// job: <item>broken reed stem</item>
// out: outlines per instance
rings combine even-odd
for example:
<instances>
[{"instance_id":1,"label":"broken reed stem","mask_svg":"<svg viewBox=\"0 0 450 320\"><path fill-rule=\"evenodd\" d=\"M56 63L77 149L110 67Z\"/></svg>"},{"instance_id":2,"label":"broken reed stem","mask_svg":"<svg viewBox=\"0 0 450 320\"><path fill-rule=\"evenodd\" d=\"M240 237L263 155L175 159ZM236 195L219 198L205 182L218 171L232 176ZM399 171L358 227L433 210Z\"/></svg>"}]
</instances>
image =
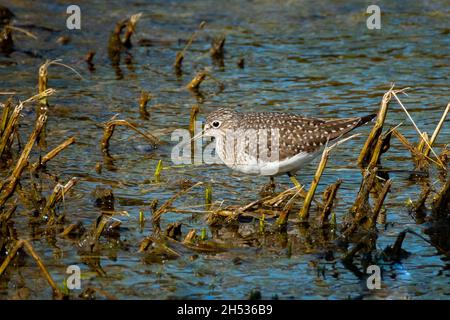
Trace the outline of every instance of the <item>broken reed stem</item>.
<instances>
[{"instance_id":1,"label":"broken reed stem","mask_svg":"<svg viewBox=\"0 0 450 320\"><path fill-rule=\"evenodd\" d=\"M442 162L430 144L424 136L424 133L421 132L414 121L409 113L406 108L400 100L396 94L396 92L392 92L392 94L396 99L399 104L407 115L420 137L428 147L436 158L438 162L438 164L441 168L446 169L445 165Z\"/></svg>"},{"instance_id":2,"label":"broken reed stem","mask_svg":"<svg viewBox=\"0 0 450 320\"><path fill-rule=\"evenodd\" d=\"M286 227L289 216L289 211L287 210L283 210L279 215L276 221L276 225L281 229L285 228Z\"/></svg>"},{"instance_id":3,"label":"broken reed stem","mask_svg":"<svg viewBox=\"0 0 450 320\"><path fill-rule=\"evenodd\" d=\"M445 120L450 110L450 103L448 103L446 108L442 116L429 141L429 145L432 147L434 145L435 141L441 130ZM428 156L430 152L430 148L427 148L424 153L425 156Z\"/></svg>"},{"instance_id":4,"label":"broken reed stem","mask_svg":"<svg viewBox=\"0 0 450 320\"><path fill-rule=\"evenodd\" d=\"M292 208L293 207L295 202L294 201L296 197L300 195L303 191L303 186L299 186L301 187L295 187L296 191L296 192L288 201L285 205L283 209L280 213L276 221L276 224L280 230L284 230L287 225L287 222L289 217L289 213ZM264 200L266 199L261 199Z\"/></svg>"},{"instance_id":5,"label":"broken reed stem","mask_svg":"<svg viewBox=\"0 0 450 320\"><path fill-rule=\"evenodd\" d=\"M89 51L84 58L84 59L88 65L93 66L93 59L96 53L95 51Z\"/></svg>"},{"instance_id":6,"label":"broken reed stem","mask_svg":"<svg viewBox=\"0 0 450 320\"><path fill-rule=\"evenodd\" d=\"M130 47L131 45L131 36L135 33L136 27L137 22L138 22L142 15L142 13L138 13L131 16L126 26L127 29L126 30L124 41L124 45Z\"/></svg>"},{"instance_id":7,"label":"broken reed stem","mask_svg":"<svg viewBox=\"0 0 450 320\"><path fill-rule=\"evenodd\" d=\"M433 214L439 218L443 218L448 217L450 216L450 212L448 211L450 200L450 177L449 177L444 185L437 195L434 197L432 206L432 210Z\"/></svg>"},{"instance_id":8,"label":"broken reed stem","mask_svg":"<svg viewBox=\"0 0 450 320\"><path fill-rule=\"evenodd\" d=\"M8 180L9 181L6 187L4 187L0 195L0 207L2 207L9 198L14 192L17 184L24 169L27 165L29 156L33 146L43 127L47 119L46 115L41 115L36 122L35 128L31 134L27 143L23 150L21 155L11 175Z\"/></svg>"},{"instance_id":9,"label":"broken reed stem","mask_svg":"<svg viewBox=\"0 0 450 320\"><path fill-rule=\"evenodd\" d=\"M303 206L300 212L299 213L299 217L300 221L307 221L309 217L309 212L312 200L314 196L316 189L326 165L329 156L329 152L330 150L327 146L322 154L322 156L320 162L317 168L316 172L312 181L312 183L304 201Z\"/></svg>"},{"instance_id":10,"label":"broken reed stem","mask_svg":"<svg viewBox=\"0 0 450 320\"><path fill-rule=\"evenodd\" d=\"M410 207L410 211L414 213L416 213L416 218L418 213L419 214L423 212L424 212L426 208L425 204L428 197L431 191L431 187L427 184L423 189L420 194L418 199L414 202L410 199L409 198L408 206Z\"/></svg>"},{"instance_id":11,"label":"broken reed stem","mask_svg":"<svg viewBox=\"0 0 450 320\"><path fill-rule=\"evenodd\" d=\"M324 170L326 166L330 151L334 148L343 143L361 134L355 134L339 141L330 146L325 146L322 156L311 185L309 190L306 196L304 201L303 206L299 213L299 217L300 221L305 222L309 219L309 212L312 200L313 200L316 189Z\"/></svg>"},{"instance_id":12,"label":"broken reed stem","mask_svg":"<svg viewBox=\"0 0 450 320\"><path fill-rule=\"evenodd\" d=\"M0 155L1 157L6 150L8 146L8 143L16 125L18 122L20 114L23 108L23 103L20 103L20 104L16 106L9 117L9 118L2 119L2 129L3 127L0 143ZM5 123L3 126L3 121L5 121Z\"/></svg>"},{"instance_id":13,"label":"broken reed stem","mask_svg":"<svg viewBox=\"0 0 450 320\"><path fill-rule=\"evenodd\" d=\"M147 250L149 246L153 243L153 237L150 236L145 238L141 241L138 251L139 252L143 252Z\"/></svg>"},{"instance_id":14,"label":"broken reed stem","mask_svg":"<svg viewBox=\"0 0 450 320\"><path fill-rule=\"evenodd\" d=\"M44 277L47 281L53 290L53 291L57 298L61 299L64 295L59 289L44 264L42 260L37 254L32 246L27 240L23 240L23 244L25 248L28 252L33 258L36 262L38 266L43 274Z\"/></svg>"},{"instance_id":15,"label":"broken reed stem","mask_svg":"<svg viewBox=\"0 0 450 320\"><path fill-rule=\"evenodd\" d=\"M156 168L154 174L155 180L158 182L160 179L162 168L163 168L162 164L162 160L159 160Z\"/></svg>"},{"instance_id":16,"label":"broken reed stem","mask_svg":"<svg viewBox=\"0 0 450 320\"><path fill-rule=\"evenodd\" d=\"M109 142L113 134L115 127L119 125L128 127L138 133L151 143L153 147L157 146L159 143L159 139L149 133L146 133L142 131L134 125L125 120L112 120L107 122L105 128L101 144L101 148L103 153L108 154L109 147L110 143Z\"/></svg>"},{"instance_id":17,"label":"broken reed stem","mask_svg":"<svg viewBox=\"0 0 450 320\"><path fill-rule=\"evenodd\" d=\"M367 206L370 193L375 182L377 176L378 168L376 167L366 171L354 204L351 209L351 213L354 215L354 219L357 220L357 216L360 214L358 213L366 211Z\"/></svg>"},{"instance_id":18,"label":"broken reed stem","mask_svg":"<svg viewBox=\"0 0 450 320\"><path fill-rule=\"evenodd\" d=\"M34 259L37 265L41 271L43 276L47 281L51 288L52 288L53 292L57 299L61 299L65 296L60 290L51 276L44 264L42 260L39 256L35 251L31 244L26 240L18 240L14 246L9 252L7 256L0 267L0 276L2 276L4 272L16 255L19 249L24 248L29 255Z\"/></svg>"},{"instance_id":19,"label":"broken reed stem","mask_svg":"<svg viewBox=\"0 0 450 320\"><path fill-rule=\"evenodd\" d=\"M201 71L200 70L186 87L189 90L195 93L198 93L199 88L202 82L208 77L212 80L218 84L219 90L223 90L224 88L224 84L217 79L208 72L204 70Z\"/></svg>"},{"instance_id":20,"label":"broken reed stem","mask_svg":"<svg viewBox=\"0 0 450 320\"><path fill-rule=\"evenodd\" d=\"M65 227L63 231L58 236L65 237L69 235L77 229L80 228L80 224L70 224L69 226Z\"/></svg>"},{"instance_id":21,"label":"broken reed stem","mask_svg":"<svg viewBox=\"0 0 450 320\"><path fill-rule=\"evenodd\" d=\"M47 88L48 84L48 68L50 64L49 60L46 61L46 62L39 67L38 76L38 93L40 94L44 92L49 88ZM45 95L43 97L39 99L38 113L39 115L45 112L46 112L48 105L48 101Z\"/></svg>"},{"instance_id":22,"label":"broken reed stem","mask_svg":"<svg viewBox=\"0 0 450 320\"><path fill-rule=\"evenodd\" d=\"M177 70L181 70L183 60L186 52L192 44L195 39L200 31L205 27L206 23L205 21L202 21L199 26L197 30L193 33L185 46L182 50L177 53L176 58L174 65L175 69Z\"/></svg>"},{"instance_id":23,"label":"broken reed stem","mask_svg":"<svg viewBox=\"0 0 450 320\"><path fill-rule=\"evenodd\" d=\"M212 42L210 52L212 58L215 59L219 59L223 58L224 53L224 49L225 39L226 39L224 35L220 35L212 40Z\"/></svg>"},{"instance_id":24,"label":"broken reed stem","mask_svg":"<svg viewBox=\"0 0 450 320\"><path fill-rule=\"evenodd\" d=\"M50 214L49 220L49 224L53 223L55 218L53 213L56 205L58 203L62 200L64 200L64 195L74 186L75 186L78 181L78 178L74 177L73 177L64 185L62 185L58 183L54 188L53 192L48 199L46 203L46 205L41 214L41 216L45 215L46 214Z\"/></svg>"},{"instance_id":25,"label":"broken reed stem","mask_svg":"<svg viewBox=\"0 0 450 320\"><path fill-rule=\"evenodd\" d=\"M196 238L197 238L196 229L191 229L187 234L182 242L184 244L186 244L193 243Z\"/></svg>"},{"instance_id":26,"label":"broken reed stem","mask_svg":"<svg viewBox=\"0 0 450 320\"><path fill-rule=\"evenodd\" d=\"M97 221L97 224L96 224L93 236L93 241L95 242L99 240L103 231L105 228L109 220L112 215L111 214L102 212L101 216L100 217Z\"/></svg>"},{"instance_id":27,"label":"broken reed stem","mask_svg":"<svg viewBox=\"0 0 450 320\"><path fill-rule=\"evenodd\" d=\"M152 98L152 96L146 91L141 91L141 93L139 101L139 107L140 113L143 118L147 120L148 119L150 115L146 108L148 103Z\"/></svg>"},{"instance_id":28,"label":"broken reed stem","mask_svg":"<svg viewBox=\"0 0 450 320\"><path fill-rule=\"evenodd\" d=\"M158 224L160 220L160 216L169 210L173 202L178 198L187 193L194 188L203 184L202 182L197 182L197 183L190 187L186 189L182 190L173 196L162 205L153 213L153 218L152 216L153 223Z\"/></svg>"},{"instance_id":29,"label":"broken reed stem","mask_svg":"<svg viewBox=\"0 0 450 320\"><path fill-rule=\"evenodd\" d=\"M46 114L49 106L47 98L49 96L44 94L48 89L47 87L48 81L48 68L52 65L57 65L62 66L72 71L76 74L82 79L84 78L72 67L60 62L61 60L58 59L54 60L48 60L39 67L38 78L38 89L40 97L36 112L37 116L44 115ZM45 124L39 135L38 140L39 147L43 149L46 148L46 127Z\"/></svg>"},{"instance_id":30,"label":"broken reed stem","mask_svg":"<svg viewBox=\"0 0 450 320\"><path fill-rule=\"evenodd\" d=\"M5 211L1 213L0 214L0 222L4 221L8 221L12 216L15 212L17 208L17 200L12 206Z\"/></svg>"},{"instance_id":31,"label":"broken reed stem","mask_svg":"<svg viewBox=\"0 0 450 320\"><path fill-rule=\"evenodd\" d=\"M210 184L208 184L205 189L205 206L208 211L211 206L212 204L212 185Z\"/></svg>"},{"instance_id":32,"label":"broken reed stem","mask_svg":"<svg viewBox=\"0 0 450 320\"><path fill-rule=\"evenodd\" d=\"M33 39L36 40L38 39L37 36L30 32L22 28L17 27L9 25L7 25L6 28L17 31L21 32Z\"/></svg>"},{"instance_id":33,"label":"broken reed stem","mask_svg":"<svg viewBox=\"0 0 450 320\"><path fill-rule=\"evenodd\" d=\"M8 254L0 267L0 277L2 276L8 266L14 258L19 250L19 249L23 247L23 240L18 240L15 245L9 250Z\"/></svg>"},{"instance_id":34,"label":"broken reed stem","mask_svg":"<svg viewBox=\"0 0 450 320\"><path fill-rule=\"evenodd\" d=\"M46 90L23 101L18 104L11 113L11 110L8 111L9 117L2 118L2 129L0 137L0 156L6 151L12 141L12 135L14 132L19 120L20 114L25 104L33 101L41 99L43 97L52 95L56 91L53 89L46 89Z\"/></svg>"},{"instance_id":35,"label":"broken reed stem","mask_svg":"<svg viewBox=\"0 0 450 320\"><path fill-rule=\"evenodd\" d=\"M16 255L19 249L23 247L23 240L18 240L13 247L9 250L8 254L0 267L0 277L1 277L8 266Z\"/></svg>"},{"instance_id":36,"label":"broken reed stem","mask_svg":"<svg viewBox=\"0 0 450 320\"><path fill-rule=\"evenodd\" d=\"M328 218L332 210L333 205L339 188L342 183L342 179L338 179L334 184L329 186L325 192L326 197L324 197L324 207L320 216L320 225L324 226L328 221Z\"/></svg>"},{"instance_id":37,"label":"broken reed stem","mask_svg":"<svg viewBox=\"0 0 450 320\"><path fill-rule=\"evenodd\" d=\"M361 250L366 247L366 245L365 241L362 241L362 240L356 244L352 249L345 254L342 260L343 263L346 264L352 263L353 260L355 255Z\"/></svg>"},{"instance_id":38,"label":"broken reed stem","mask_svg":"<svg viewBox=\"0 0 450 320\"><path fill-rule=\"evenodd\" d=\"M381 134L386 117L388 109L389 103L392 98L393 89L393 85L383 96L380 107L377 117L376 121L368 137L358 158L357 163L360 165L367 163L371 158L371 151L378 138Z\"/></svg>"},{"instance_id":39,"label":"broken reed stem","mask_svg":"<svg viewBox=\"0 0 450 320\"><path fill-rule=\"evenodd\" d=\"M203 71L199 71L187 86L187 90L188 89L192 91L196 91L199 89L200 85L205 79L207 74L208 74L206 71L202 70Z\"/></svg>"},{"instance_id":40,"label":"broken reed stem","mask_svg":"<svg viewBox=\"0 0 450 320\"><path fill-rule=\"evenodd\" d=\"M341 235L345 238L349 237L358 227L363 219L371 212L369 201L369 196L377 178L377 174L378 168L376 167L370 170L366 170L358 193L355 201L350 211L351 216L352 214L352 219L349 225L347 225Z\"/></svg>"},{"instance_id":41,"label":"broken reed stem","mask_svg":"<svg viewBox=\"0 0 450 320\"><path fill-rule=\"evenodd\" d=\"M195 128L197 117L199 113L200 109L198 105L196 104L192 106L190 113L189 131L192 137L196 136L195 135Z\"/></svg>"},{"instance_id":42,"label":"broken reed stem","mask_svg":"<svg viewBox=\"0 0 450 320\"><path fill-rule=\"evenodd\" d=\"M5 104L3 106L2 118L0 125L0 137L2 137L10 116L11 115L12 107L12 100L10 97ZM0 154L1 156L1 152Z\"/></svg>"},{"instance_id":43,"label":"broken reed stem","mask_svg":"<svg viewBox=\"0 0 450 320\"><path fill-rule=\"evenodd\" d=\"M439 165L436 161L422 153L419 152L416 147L412 144L396 129L395 128L392 132L406 148L410 151L412 155L416 157L416 162L420 163L421 162L428 160L434 163L439 166Z\"/></svg>"},{"instance_id":44,"label":"broken reed stem","mask_svg":"<svg viewBox=\"0 0 450 320\"><path fill-rule=\"evenodd\" d=\"M69 146L75 143L75 138L71 137L59 145L49 152L43 157L39 159L39 161L33 164L30 171L34 172L38 169L46 165L47 162L51 160L58 155L58 154Z\"/></svg>"},{"instance_id":45,"label":"broken reed stem","mask_svg":"<svg viewBox=\"0 0 450 320\"><path fill-rule=\"evenodd\" d=\"M53 60L47 60L39 67L38 76L38 90L39 94L43 94L47 91L48 87L48 68L52 65L59 65L64 67L72 71L82 79L83 78L80 73L70 66L60 62L60 59ZM47 95L44 95L39 98L39 102L40 106L38 110L38 114L41 114L47 111L48 106Z\"/></svg>"},{"instance_id":46,"label":"broken reed stem","mask_svg":"<svg viewBox=\"0 0 450 320\"><path fill-rule=\"evenodd\" d=\"M423 135L418 144L417 147L418 152L423 153L424 153L424 151L425 141L429 142L429 138L427 132L423 132Z\"/></svg>"},{"instance_id":47,"label":"broken reed stem","mask_svg":"<svg viewBox=\"0 0 450 320\"><path fill-rule=\"evenodd\" d=\"M381 154L386 152L388 150L385 148L389 148L389 143L391 138L392 132L392 130L389 130L388 132L378 137L375 147L373 149L369 165L369 168L373 168L377 166L379 163Z\"/></svg>"},{"instance_id":48,"label":"broken reed stem","mask_svg":"<svg viewBox=\"0 0 450 320\"><path fill-rule=\"evenodd\" d=\"M382 206L388 193L390 189L392 184L392 180L390 179L386 181L374 207L372 216L370 220L369 225L370 227L374 227L377 221L380 211L381 213Z\"/></svg>"}]
</instances>

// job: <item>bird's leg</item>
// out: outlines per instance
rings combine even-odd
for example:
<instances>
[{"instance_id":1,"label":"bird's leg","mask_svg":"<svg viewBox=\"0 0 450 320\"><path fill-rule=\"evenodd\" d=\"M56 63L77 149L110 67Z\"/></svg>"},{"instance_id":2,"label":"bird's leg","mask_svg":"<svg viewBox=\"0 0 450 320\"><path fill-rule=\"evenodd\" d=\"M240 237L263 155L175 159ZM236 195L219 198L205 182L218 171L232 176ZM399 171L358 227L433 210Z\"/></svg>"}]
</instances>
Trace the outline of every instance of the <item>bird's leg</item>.
<instances>
[{"instance_id":1,"label":"bird's leg","mask_svg":"<svg viewBox=\"0 0 450 320\"><path fill-rule=\"evenodd\" d=\"M262 187L261 192L260 190L260 195L263 197L270 195L271 195L274 193L276 186L274 179L275 178L271 176L270 178L270 182Z\"/></svg>"}]
</instances>

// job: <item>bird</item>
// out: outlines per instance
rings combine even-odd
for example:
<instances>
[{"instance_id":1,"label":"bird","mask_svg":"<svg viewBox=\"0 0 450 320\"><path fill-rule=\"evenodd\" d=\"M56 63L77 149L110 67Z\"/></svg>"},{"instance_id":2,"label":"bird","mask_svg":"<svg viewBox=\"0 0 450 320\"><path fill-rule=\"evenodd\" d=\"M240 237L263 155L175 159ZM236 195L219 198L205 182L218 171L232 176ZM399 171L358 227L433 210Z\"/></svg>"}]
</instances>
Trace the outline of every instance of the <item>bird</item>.
<instances>
[{"instance_id":1,"label":"bird","mask_svg":"<svg viewBox=\"0 0 450 320\"><path fill-rule=\"evenodd\" d=\"M296 186L301 186L295 177L295 173L319 155L324 147L331 141L338 140L351 131L374 119L377 114L371 114L360 117L330 119L306 117L298 114L283 112L239 112L234 109L221 107L210 113L206 118L202 136L212 137L216 140L215 151L222 162L233 170L246 174L268 176L273 184L274 177L284 174L288 175Z\"/></svg>"}]
</instances>

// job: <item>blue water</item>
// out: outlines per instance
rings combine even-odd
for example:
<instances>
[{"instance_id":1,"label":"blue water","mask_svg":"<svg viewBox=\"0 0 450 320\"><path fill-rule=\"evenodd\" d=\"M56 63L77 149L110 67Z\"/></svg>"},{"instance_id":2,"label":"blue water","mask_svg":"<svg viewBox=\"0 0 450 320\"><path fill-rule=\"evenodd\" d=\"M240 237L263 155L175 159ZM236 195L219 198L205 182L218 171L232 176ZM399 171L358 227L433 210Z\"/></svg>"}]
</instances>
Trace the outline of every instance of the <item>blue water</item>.
<instances>
[{"instance_id":1,"label":"blue water","mask_svg":"<svg viewBox=\"0 0 450 320\"><path fill-rule=\"evenodd\" d=\"M37 35L38 41L17 33L14 38L17 51L0 59L0 91L15 91L17 98L25 99L37 92L37 67L47 59L60 59L80 72L83 80L61 66L50 66L48 85L58 91L49 100L48 147L55 146L72 135L78 141L48 164L47 170L64 182L77 175L82 180L64 199L67 222L82 222L88 228L99 215L92 193L96 186L111 187L116 198L116 211L126 210L130 216L117 216L123 222L119 239L101 237L100 263L107 276L100 277L80 259L76 241L58 237L51 246L45 237L31 241L58 284L62 284L67 266L76 263L82 270L82 289L95 286L121 299L166 299L170 298L233 299L247 298L252 290L260 290L263 298L298 299L447 299L450 293L448 261L431 245L416 236L407 235L403 248L412 254L397 265L383 264L382 290L367 290L365 282L343 266L339 259L329 262L322 258L324 250L316 236L303 233L295 224L289 224L287 236L292 245L292 255L288 258L286 242L281 236L267 235L251 245L238 240L252 230L258 230L258 222L241 224L237 231L223 230L214 236L206 221L203 204L204 190L201 186L174 203L175 208L200 210L198 214L167 213L162 216L162 228L175 221L182 222L183 235L193 228L206 228L208 236L231 247L223 253L207 254L184 249L180 258L150 264L138 250L140 242L153 230L148 220L141 231L138 214L143 209L149 219L148 205L154 198L162 203L180 190L176 181L187 179L213 183L213 200L227 205L248 203L258 197L257 192L267 180L261 177L242 176L221 165L196 165L174 166L171 161L170 133L176 128L188 128L191 106L199 104L201 119L221 105L244 111L283 111L318 117L352 117L376 112L383 95L394 82L397 88L411 87L408 96L399 96L420 129L431 134L449 101L449 7L447 1L375 1L381 8L381 30L368 30L366 25L368 1L117 1L77 1L82 13L82 30L69 31L65 26L67 4L63 1L3 1L16 15L15 24ZM358 130L362 135L339 147L332 155L317 191L318 196L327 185L341 177L344 181L338 193L337 217L339 223L352 204L361 182L361 172L354 164L371 126ZM398 233L408 227L429 238L424 232L428 225L417 225L404 206L408 199L417 199L422 185L408 180L408 173L392 173L393 188L386 199L387 225L379 225L378 249L383 249L394 242ZM25 288L26 298L39 299L51 297L51 291L30 258L25 265L13 270L0 280L0 298L15 298L20 288ZM101 174L95 172L95 165L104 161L100 147L102 123L117 115L160 137L166 144L155 150L148 150L146 141L132 131L122 127L116 128L109 151L115 160L113 168L104 165ZM111 66L107 52L108 39L116 22L138 12L142 12L128 57L123 53L119 71ZM382 159L383 169L415 169L409 153L396 138ZM418 135L398 104L392 101L387 119L387 126L403 123L399 131L412 142L418 142ZM203 19L207 24L185 56L182 76L176 77L172 66L176 55ZM214 81L208 80L201 85L202 96L193 94L184 88L197 71L206 68L225 86L222 92ZM211 37L226 34L224 68L212 63L209 53ZM27 222L30 209L21 204L13 224L20 238L32 238ZM24 109L20 130L23 141L29 136L35 118L34 106ZM155 95L148 108L150 120L139 117L138 99L142 89ZM450 138L450 127L447 119L435 147L439 153ZM297 178L308 186L316 167L316 161L299 172ZM160 183L149 182L160 158L164 166ZM90 72L83 58L89 50L95 51L95 71ZM443 183L434 167L428 180L438 189ZM44 176L42 182L45 195L50 193L56 183ZM288 177L277 178L278 191L291 186ZM137 40L153 39L154 46L137 46ZM56 41L60 36L70 36L70 42L63 46ZM129 199L143 201L143 205L126 205ZM237 68L239 58L245 58L245 69ZM42 57L31 57L26 51L35 52ZM81 290L71 293L75 299ZM233 263L238 256L240 264Z\"/></svg>"}]
</instances>

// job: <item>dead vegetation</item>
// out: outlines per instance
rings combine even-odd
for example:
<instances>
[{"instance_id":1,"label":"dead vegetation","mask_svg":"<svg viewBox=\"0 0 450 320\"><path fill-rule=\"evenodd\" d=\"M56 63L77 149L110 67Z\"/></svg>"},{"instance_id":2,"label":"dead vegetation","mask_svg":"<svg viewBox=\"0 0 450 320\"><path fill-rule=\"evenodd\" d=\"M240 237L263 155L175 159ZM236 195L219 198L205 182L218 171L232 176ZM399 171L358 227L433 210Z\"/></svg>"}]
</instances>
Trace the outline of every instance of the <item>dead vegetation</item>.
<instances>
[{"instance_id":1,"label":"dead vegetation","mask_svg":"<svg viewBox=\"0 0 450 320\"><path fill-rule=\"evenodd\" d=\"M351 208L344 208L347 216L337 218L341 187L346 185L345 178L325 187L321 199L316 195L333 149L353 136L325 148L309 187L299 185L240 205L226 205L214 196L214 184L204 181L184 183L180 190L159 206L160 199L154 199L139 212L138 221L142 231L147 221L151 221L151 231L142 237L137 250L145 262L158 262L199 253L211 254L223 252L238 247L263 247L267 243L277 243L290 257L296 248L301 246L310 252L332 252L333 259L340 259L349 269L362 276L355 263L377 253L386 261L399 261L409 255L402 248L406 235L415 233L407 230L400 233L395 242L380 253L376 248L379 224L384 224L389 213L389 195L396 181L382 174L383 155L388 155L394 137L410 152L415 170L426 173L433 166L447 175L449 151L446 145L439 155L436 143L444 125L450 108L449 103L431 136L419 129L398 95L405 92L407 88L398 90L393 86L383 95L377 118L357 160L362 174L360 187ZM46 195L32 177L47 177L43 172L67 148L75 144L77 137L65 137L59 145L50 149L46 145L47 119L52 116L48 98L56 91L48 88L49 66L56 65L67 67L81 77L74 69L55 60L47 60L38 69L38 94L17 104L11 96L3 105L0 124L0 162L3 176L0 184L0 278L18 257L26 252L36 263L42 276L46 279L55 297L60 299L67 296L54 281L40 256L32 246L32 241L17 235L12 227L19 206L30 209L27 213L31 225L38 228L37 234L72 239L83 261L101 276L106 275L99 262L103 238L111 239L120 235L122 224L116 216L128 216L128 212L115 210L115 197L112 189L99 187L94 190L95 205L100 212L88 227L66 215L64 208L81 178L73 177L62 183L53 181ZM436 225L450 218L450 181L449 177L437 191L431 184L426 185L418 197L409 202L409 210L422 221L427 219ZM120 66L123 53L130 59L131 39L143 14L139 13L117 23L108 43L109 58L118 78L123 76ZM103 136L99 137L101 153L105 156L105 164L112 159L110 153L113 134L118 126L130 129L146 140L154 150L163 143L157 136L142 129L138 124L115 117L103 124ZM401 133L401 124L386 129L386 121L395 101L402 108L418 134L418 139L414 144ZM19 124L23 109L32 103L36 104L36 117L33 129L23 147L18 148ZM164 223L169 214L188 214L202 217L205 228L184 230L185 224L181 222ZM202 22L176 56L173 66L177 75L182 74L183 64L187 52L207 23ZM211 79L223 90L223 84L206 69L197 72L185 88L198 94L204 80ZM225 35L213 38L209 53L214 63L224 66ZM0 52L9 53L13 51L12 30L21 31L8 25L1 30ZM139 114L142 120L149 120L151 115L147 108L153 97L148 91L141 91L139 98ZM199 105L193 105L189 115L189 131L194 135L196 122L201 111ZM163 161L159 159L151 183L164 185ZM176 207L177 200L195 195L198 208ZM90 71L94 71L94 51L90 51L84 58ZM91 288L83 294L90 296L96 292L108 298L114 297L99 289ZM437 241L429 241L447 256L450 251ZM253 225L244 237L238 230L244 225ZM288 230L298 229L298 236L288 238ZM238 60L238 68L244 68L244 57ZM101 175L102 163L97 163L96 172ZM44 153L37 157L36 144Z\"/></svg>"}]
</instances>

